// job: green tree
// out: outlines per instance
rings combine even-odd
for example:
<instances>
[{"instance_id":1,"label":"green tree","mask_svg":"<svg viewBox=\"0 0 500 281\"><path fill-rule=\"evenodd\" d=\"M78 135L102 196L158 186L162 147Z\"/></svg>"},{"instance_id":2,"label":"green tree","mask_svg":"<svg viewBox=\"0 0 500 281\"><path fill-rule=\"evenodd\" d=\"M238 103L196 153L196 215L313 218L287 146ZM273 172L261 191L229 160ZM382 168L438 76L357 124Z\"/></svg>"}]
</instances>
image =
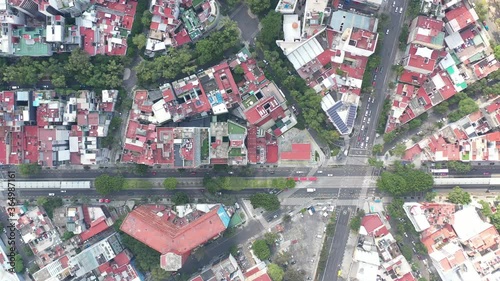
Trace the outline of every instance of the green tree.
<instances>
[{"instance_id":1,"label":"green tree","mask_svg":"<svg viewBox=\"0 0 500 281\"><path fill-rule=\"evenodd\" d=\"M412 165L403 165L398 162L394 163L395 171L393 172L383 172L381 176L377 181L377 187L381 190L389 193L394 196L399 196L414 192L426 192L432 189L434 182L431 175L419 170L414 169Z\"/></svg>"},{"instance_id":2,"label":"green tree","mask_svg":"<svg viewBox=\"0 0 500 281\"><path fill-rule=\"evenodd\" d=\"M19 171L21 175L26 176L30 175L34 175L38 174L41 170L41 166L35 163L30 163L28 164L21 164L17 167L19 167Z\"/></svg>"},{"instance_id":3,"label":"green tree","mask_svg":"<svg viewBox=\"0 0 500 281\"><path fill-rule=\"evenodd\" d=\"M275 211L279 209L280 207L280 202L278 198L275 194L261 193L255 193L257 194L253 194L250 198L250 201L253 207L256 208L262 208L266 210L267 211Z\"/></svg>"},{"instance_id":4,"label":"green tree","mask_svg":"<svg viewBox=\"0 0 500 281\"><path fill-rule=\"evenodd\" d=\"M166 178L163 182L163 186L164 188L172 190L176 188L178 184L178 180L175 178Z\"/></svg>"},{"instance_id":5,"label":"green tree","mask_svg":"<svg viewBox=\"0 0 500 281\"><path fill-rule=\"evenodd\" d=\"M421 120L417 118L412 120L407 124L409 125L409 129L412 130L418 128L422 125L422 120Z\"/></svg>"},{"instance_id":6,"label":"green tree","mask_svg":"<svg viewBox=\"0 0 500 281\"><path fill-rule=\"evenodd\" d=\"M21 273L24 272L25 269L23 261L21 255L17 254L15 256L15 270L17 273Z\"/></svg>"},{"instance_id":7,"label":"green tree","mask_svg":"<svg viewBox=\"0 0 500 281\"><path fill-rule=\"evenodd\" d=\"M282 15L274 11L270 11L261 21L262 28L257 37L257 41L262 44L265 49L269 49L275 46L277 40L282 37ZM257 0L251 0L257 2L268 2L268 0L263 1Z\"/></svg>"},{"instance_id":8,"label":"green tree","mask_svg":"<svg viewBox=\"0 0 500 281\"><path fill-rule=\"evenodd\" d=\"M358 216L356 216L352 218L349 225L352 231L358 232L360 228L361 224L361 218Z\"/></svg>"},{"instance_id":9,"label":"green tree","mask_svg":"<svg viewBox=\"0 0 500 281\"><path fill-rule=\"evenodd\" d=\"M457 161L449 161L447 164L449 169L453 170L460 173L466 173L470 171L471 171L472 167L470 163L463 162Z\"/></svg>"},{"instance_id":10,"label":"green tree","mask_svg":"<svg viewBox=\"0 0 500 281\"><path fill-rule=\"evenodd\" d=\"M189 197L186 193L182 192L176 192L172 197L172 202L176 205L184 205L189 203L190 202L190 198Z\"/></svg>"},{"instance_id":11,"label":"green tree","mask_svg":"<svg viewBox=\"0 0 500 281\"><path fill-rule=\"evenodd\" d=\"M139 34L135 35L132 39L133 44L136 45L139 50L143 49L146 45L147 43L147 39L146 35L141 33L142 34Z\"/></svg>"},{"instance_id":12,"label":"green tree","mask_svg":"<svg viewBox=\"0 0 500 281\"><path fill-rule=\"evenodd\" d=\"M489 203L483 200L480 200L479 203L480 203L482 207L481 212L485 217L489 217L493 214Z\"/></svg>"},{"instance_id":13,"label":"green tree","mask_svg":"<svg viewBox=\"0 0 500 281\"><path fill-rule=\"evenodd\" d=\"M384 148L383 144L375 144L372 149L372 151L374 155L378 155L382 153L383 152L383 148Z\"/></svg>"},{"instance_id":14,"label":"green tree","mask_svg":"<svg viewBox=\"0 0 500 281\"><path fill-rule=\"evenodd\" d=\"M252 13L257 15L261 15L268 11L270 7L271 3L271 1L269 0L246 0L247 3Z\"/></svg>"},{"instance_id":15,"label":"green tree","mask_svg":"<svg viewBox=\"0 0 500 281\"><path fill-rule=\"evenodd\" d=\"M425 196L425 200L429 202L433 201L436 198L437 194L436 192L432 191L428 192L427 192Z\"/></svg>"},{"instance_id":16,"label":"green tree","mask_svg":"<svg viewBox=\"0 0 500 281\"><path fill-rule=\"evenodd\" d=\"M151 24L152 18L152 14L147 10L145 10L142 15L141 20L141 22L145 28L146 27L148 30Z\"/></svg>"},{"instance_id":17,"label":"green tree","mask_svg":"<svg viewBox=\"0 0 500 281\"><path fill-rule=\"evenodd\" d=\"M124 186L125 181L123 177L119 176L112 176L105 174L103 174L99 176L94 180L94 185L96 189L97 192L102 195L107 195L114 192L122 190Z\"/></svg>"},{"instance_id":18,"label":"green tree","mask_svg":"<svg viewBox=\"0 0 500 281\"><path fill-rule=\"evenodd\" d=\"M90 60L90 56L85 52L79 48L75 48L71 53L65 66L65 69L70 77L72 77L78 81L79 83L86 84L92 75L93 71L93 66Z\"/></svg>"},{"instance_id":19,"label":"green tree","mask_svg":"<svg viewBox=\"0 0 500 281\"><path fill-rule=\"evenodd\" d=\"M493 224L494 225L496 229L500 231L500 212L497 211L497 212L490 216L490 220L491 224Z\"/></svg>"},{"instance_id":20,"label":"green tree","mask_svg":"<svg viewBox=\"0 0 500 281\"><path fill-rule=\"evenodd\" d=\"M143 176L147 175L150 168L149 166L142 164L135 164L134 167L134 173L138 175Z\"/></svg>"},{"instance_id":21,"label":"green tree","mask_svg":"<svg viewBox=\"0 0 500 281\"><path fill-rule=\"evenodd\" d=\"M280 265L278 266L283 267L287 266L291 258L291 254L288 252L283 252L285 251L281 252L280 252L274 257L273 262L275 264Z\"/></svg>"},{"instance_id":22,"label":"green tree","mask_svg":"<svg viewBox=\"0 0 500 281\"><path fill-rule=\"evenodd\" d=\"M267 273L268 273L270 278L274 281L282 281L284 277L284 270L279 266L273 263L272 263L268 265L268 269Z\"/></svg>"},{"instance_id":23,"label":"green tree","mask_svg":"<svg viewBox=\"0 0 500 281\"><path fill-rule=\"evenodd\" d=\"M160 253L147 246L134 238L124 233L121 233L121 239L125 247L131 251L134 255L135 263L140 271L147 272L152 272L152 274L162 274L162 272L158 272L154 273L153 271L155 267L160 267L159 260L160 262ZM119 224L115 223L115 224L119 230ZM161 269L162 271L167 272L165 271Z\"/></svg>"},{"instance_id":24,"label":"green tree","mask_svg":"<svg viewBox=\"0 0 500 281\"><path fill-rule=\"evenodd\" d=\"M37 205L42 206L46 204L48 200L48 198L46 197L39 197L36 199Z\"/></svg>"},{"instance_id":25,"label":"green tree","mask_svg":"<svg viewBox=\"0 0 500 281\"><path fill-rule=\"evenodd\" d=\"M378 168L383 168L384 166L384 162L376 159L377 158L371 157L368 160L368 164L373 167Z\"/></svg>"},{"instance_id":26,"label":"green tree","mask_svg":"<svg viewBox=\"0 0 500 281\"><path fill-rule=\"evenodd\" d=\"M398 143L393 150L393 154L399 157L403 156L406 150L407 149L405 144L401 143Z\"/></svg>"},{"instance_id":27,"label":"green tree","mask_svg":"<svg viewBox=\"0 0 500 281\"><path fill-rule=\"evenodd\" d=\"M449 107L449 103L446 101L444 101L434 107L433 109L434 111L435 112L441 115L445 115L448 111Z\"/></svg>"},{"instance_id":28,"label":"green tree","mask_svg":"<svg viewBox=\"0 0 500 281\"><path fill-rule=\"evenodd\" d=\"M261 260L268 260L271 254L270 249L265 240L256 240L252 245L252 249L255 255Z\"/></svg>"},{"instance_id":29,"label":"green tree","mask_svg":"<svg viewBox=\"0 0 500 281\"><path fill-rule=\"evenodd\" d=\"M72 232L66 231L62 236L62 240L65 241L71 239L73 236L74 238L74 233Z\"/></svg>"},{"instance_id":30,"label":"green tree","mask_svg":"<svg viewBox=\"0 0 500 281\"><path fill-rule=\"evenodd\" d=\"M271 232L266 232L264 236L264 238L266 242L269 246L273 246L274 245L276 240L278 239L279 235L277 233Z\"/></svg>"},{"instance_id":31,"label":"green tree","mask_svg":"<svg viewBox=\"0 0 500 281\"><path fill-rule=\"evenodd\" d=\"M500 60L500 45L496 45L494 48L494 55L497 60Z\"/></svg>"},{"instance_id":32,"label":"green tree","mask_svg":"<svg viewBox=\"0 0 500 281\"><path fill-rule=\"evenodd\" d=\"M401 65L393 65L391 68L395 73L398 77L399 76L404 72L404 67Z\"/></svg>"},{"instance_id":33,"label":"green tree","mask_svg":"<svg viewBox=\"0 0 500 281\"><path fill-rule=\"evenodd\" d=\"M478 0L476 1L475 2L475 8L474 8L478 16L480 21L483 21L487 19L488 17L488 4L486 0Z\"/></svg>"},{"instance_id":34,"label":"green tree","mask_svg":"<svg viewBox=\"0 0 500 281\"><path fill-rule=\"evenodd\" d=\"M287 180L286 178L285 187L288 188L295 188L296 184L295 180L290 178L288 178Z\"/></svg>"},{"instance_id":35,"label":"green tree","mask_svg":"<svg viewBox=\"0 0 500 281\"><path fill-rule=\"evenodd\" d=\"M383 135L383 139L385 143L389 143L393 141L396 138L397 134L396 136L396 131L392 131L388 133L386 133Z\"/></svg>"},{"instance_id":36,"label":"green tree","mask_svg":"<svg viewBox=\"0 0 500 281\"><path fill-rule=\"evenodd\" d=\"M401 248L401 252L406 259L408 260L412 260L413 253L412 252L412 248L408 245L403 245Z\"/></svg>"},{"instance_id":37,"label":"green tree","mask_svg":"<svg viewBox=\"0 0 500 281\"><path fill-rule=\"evenodd\" d=\"M206 176L203 180L203 185L206 189L209 192L213 194L222 189L221 187L218 179L207 177Z\"/></svg>"},{"instance_id":38,"label":"green tree","mask_svg":"<svg viewBox=\"0 0 500 281\"><path fill-rule=\"evenodd\" d=\"M161 281L169 279L170 275L171 277L172 272L167 271L163 269L159 266L156 266L152 268L151 272L151 276L153 281Z\"/></svg>"},{"instance_id":39,"label":"green tree","mask_svg":"<svg viewBox=\"0 0 500 281\"><path fill-rule=\"evenodd\" d=\"M453 188L453 189L448 195L448 201L455 204L467 205L471 203L472 201L470 194L461 188L457 186Z\"/></svg>"}]
</instances>

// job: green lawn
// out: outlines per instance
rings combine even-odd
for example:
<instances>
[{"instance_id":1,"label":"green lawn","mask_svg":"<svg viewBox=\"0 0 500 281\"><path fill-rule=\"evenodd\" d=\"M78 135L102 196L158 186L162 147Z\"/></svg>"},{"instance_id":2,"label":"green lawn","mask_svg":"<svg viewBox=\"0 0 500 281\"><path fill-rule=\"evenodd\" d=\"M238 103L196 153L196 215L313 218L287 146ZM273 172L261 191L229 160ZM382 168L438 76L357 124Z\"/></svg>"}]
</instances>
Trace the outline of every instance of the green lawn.
<instances>
[{"instance_id":1,"label":"green lawn","mask_svg":"<svg viewBox=\"0 0 500 281\"><path fill-rule=\"evenodd\" d=\"M469 160L470 155L468 152L467 154L463 154L462 156L462 160Z\"/></svg>"},{"instance_id":2,"label":"green lawn","mask_svg":"<svg viewBox=\"0 0 500 281\"><path fill-rule=\"evenodd\" d=\"M126 179L124 185L124 189L149 189L153 188L153 183L147 180L130 179Z\"/></svg>"},{"instance_id":3,"label":"green lawn","mask_svg":"<svg viewBox=\"0 0 500 281\"><path fill-rule=\"evenodd\" d=\"M229 177L229 190L241 190L247 188L271 188L272 186L272 179L250 179L235 177Z\"/></svg>"},{"instance_id":4,"label":"green lawn","mask_svg":"<svg viewBox=\"0 0 500 281\"><path fill-rule=\"evenodd\" d=\"M238 156L242 156L241 149L242 148L231 148L231 150L229 152L229 156L234 156L232 157Z\"/></svg>"}]
</instances>

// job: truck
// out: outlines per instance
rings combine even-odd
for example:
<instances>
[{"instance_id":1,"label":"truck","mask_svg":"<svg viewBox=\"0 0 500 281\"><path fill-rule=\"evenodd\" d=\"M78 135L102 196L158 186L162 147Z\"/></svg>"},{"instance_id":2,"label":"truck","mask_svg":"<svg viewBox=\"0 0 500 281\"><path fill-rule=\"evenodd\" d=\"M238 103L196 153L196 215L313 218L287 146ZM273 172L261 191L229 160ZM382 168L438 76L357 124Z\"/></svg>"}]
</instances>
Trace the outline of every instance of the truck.
<instances>
[{"instance_id":1,"label":"truck","mask_svg":"<svg viewBox=\"0 0 500 281\"><path fill-rule=\"evenodd\" d=\"M310 193L314 192L317 190L314 188L307 188L307 192Z\"/></svg>"}]
</instances>

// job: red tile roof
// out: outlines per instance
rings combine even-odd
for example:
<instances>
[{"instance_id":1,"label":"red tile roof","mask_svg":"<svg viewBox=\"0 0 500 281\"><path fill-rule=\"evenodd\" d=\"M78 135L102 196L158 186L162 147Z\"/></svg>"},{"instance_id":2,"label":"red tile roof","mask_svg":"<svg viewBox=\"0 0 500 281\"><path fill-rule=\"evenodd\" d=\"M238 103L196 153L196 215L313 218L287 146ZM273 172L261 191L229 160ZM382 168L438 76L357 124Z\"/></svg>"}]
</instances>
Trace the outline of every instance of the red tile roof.
<instances>
[{"instance_id":1,"label":"red tile roof","mask_svg":"<svg viewBox=\"0 0 500 281\"><path fill-rule=\"evenodd\" d=\"M80 234L81 241L85 241L98 234L109 228L109 227L106 221L106 216L105 218L104 216L100 218L91 223L91 227L87 230Z\"/></svg>"},{"instance_id":2,"label":"red tile roof","mask_svg":"<svg viewBox=\"0 0 500 281\"><path fill-rule=\"evenodd\" d=\"M311 159L311 144L292 144L292 150L288 152L281 152L281 160L294 160L307 161Z\"/></svg>"},{"instance_id":3,"label":"red tile roof","mask_svg":"<svg viewBox=\"0 0 500 281\"><path fill-rule=\"evenodd\" d=\"M165 209L165 207L157 207L153 205L142 205L137 208L127 215L120 228L124 232L159 252L163 254L172 252L179 255L188 253L195 248L222 233L226 228L218 214L219 205L206 213L189 222L177 217L173 212ZM162 216L157 215L161 212Z\"/></svg>"},{"instance_id":4,"label":"red tile roof","mask_svg":"<svg viewBox=\"0 0 500 281\"><path fill-rule=\"evenodd\" d=\"M385 235L389 233L387 229L384 224L380 218L378 214L368 214L362 218L361 224L365 229L367 231L368 235L377 237Z\"/></svg>"},{"instance_id":5,"label":"red tile roof","mask_svg":"<svg viewBox=\"0 0 500 281\"><path fill-rule=\"evenodd\" d=\"M130 258L125 251L121 251L114 259L114 262L120 267L129 263L130 263Z\"/></svg>"},{"instance_id":6,"label":"red tile roof","mask_svg":"<svg viewBox=\"0 0 500 281\"><path fill-rule=\"evenodd\" d=\"M474 23L475 21L474 17L473 16L469 10L464 6L459 7L451 10L446 13L445 16L448 22L455 20L456 20L460 30L467 26Z\"/></svg>"},{"instance_id":7,"label":"red tile roof","mask_svg":"<svg viewBox=\"0 0 500 281\"><path fill-rule=\"evenodd\" d=\"M270 144L266 146L266 163L277 163L279 159L278 150L278 145L276 144Z\"/></svg>"}]
</instances>

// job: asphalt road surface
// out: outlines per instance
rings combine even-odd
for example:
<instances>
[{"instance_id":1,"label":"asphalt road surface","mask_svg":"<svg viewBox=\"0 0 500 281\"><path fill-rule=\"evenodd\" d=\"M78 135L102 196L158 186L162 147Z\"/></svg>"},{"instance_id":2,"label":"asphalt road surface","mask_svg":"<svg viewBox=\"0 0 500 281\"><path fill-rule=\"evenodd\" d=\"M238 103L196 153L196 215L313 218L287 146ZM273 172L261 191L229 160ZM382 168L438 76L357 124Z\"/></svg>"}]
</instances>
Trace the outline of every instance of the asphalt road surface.
<instances>
[{"instance_id":1,"label":"asphalt road surface","mask_svg":"<svg viewBox=\"0 0 500 281\"><path fill-rule=\"evenodd\" d=\"M227 171L217 171L213 169L186 169L181 172L177 169L151 169L145 176L139 176L132 172L127 172L133 168L123 168L121 169L111 168L95 170L78 170L56 169L44 170L38 174L25 177L18 174L16 178L31 180L93 180L98 176L105 173L109 174L118 173L126 178L157 178L159 179L168 177L185 178L202 178L205 176L231 176L254 177L303 177L307 175L311 169L304 167L297 168L289 167L261 167L257 166L246 170L239 168L234 168ZM321 167L314 175L318 177L331 175L331 177L350 177L363 176L372 168L364 166L345 166L333 168ZM4 167L5 171L12 167Z\"/></svg>"},{"instance_id":2,"label":"asphalt road surface","mask_svg":"<svg viewBox=\"0 0 500 281\"><path fill-rule=\"evenodd\" d=\"M399 36L404 19L405 12L409 1L400 0L389 0L388 6L389 22L384 33L388 32L384 37L382 42L381 55L382 61L373 77L374 93L371 95L362 95L362 104L365 104L360 112L355 132L350 142L350 153L353 155L368 155L375 138L377 125L384 101L389 94L387 91L388 78L391 73L391 68L394 63L395 55L398 49ZM396 7L403 8L403 13L395 12ZM395 2L394 8L392 2Z\"/></svg>"},{"instance_id":3,"label":"asphalt road surface","mask_svg":"<svg viewBox=\"0 0 500 281\"><path fill-rule=\"evenodd\" d=\"M151 169L145 176L139 176L132 172L127 172L134 168L132 167L125 167L121 169L111 168L95 170L78 170L56 169L44 170L38 174L25 177L18 174L16 178L33 179L42 179L72 180L83 179L90 180L102 174L107 173L111 174L118 173L126 178L162 178L171 177L182 178L186 177L199 178L206 176L216 177L217 176L233 176L256 177L278 177L301 176L307 174L310 170L310 168L300 167L302 168L284 167L258 167L247 170L239 168L235 168L224 171L217 171L213 169L187 169L183 170L175 169ZM297 171L303 172L297 175Z\"/></svg>"},{"instance_id":4,"label":"asphalt road surface","mask_svg":"<svg viewBox=\"0 0 500 281\"><path fill-rule=\"evenodd\" d=\"M346 199L356 199L360 198L361 188L323 188L317 189L313 192L307 192L307 189L299 189L290 196L293 198L323 198Z\"/></svg>"},{"instance_id":5,"label":"asphalt road surface","mask_svg":"<svg viewBox=\"0 0 500 281\"><path fill-rule=\"evenodd\" d=\"M51 193L53 193L55 197L71 198L72 197L80 197L84 196L93 199L107 198L113 200L126 200L132 198L138 198L155 196L164 197L168 197L180 191L184 192L192 198L199 198L204 197L204 188L190 188L188 189L176 190L154 189L147 189L129 190L117 192L108 197L101 195L94 189L65 190L67 192L56 191L47 189L35 190L30 189L21 190L17 189L18 195L18 199L23 200L31 198L36 198L42 196L47 196ZM241 198L246 198L256 193L263 192L268 192L268 189L245 189L247 190L235 191L220 191L226 195L236 195Z\"/></svg>"},{"instance_id":6,"label":"asphalt road surface","mask_svg":"<svg viewBox=\"0 0 500 281\"><path fill-rule=\"evenodd\" d=\"M349 219L351 214L356 207L354 206L338 206L337 209L337 220L335 229L335 233L333 239L328 239L326 243L329 243L328 258L325 269L322 276L321 275L320 281L334 281L338 280L338 274L341 267L344 255L349 233Z\"/></svg>"}]
</instances>

